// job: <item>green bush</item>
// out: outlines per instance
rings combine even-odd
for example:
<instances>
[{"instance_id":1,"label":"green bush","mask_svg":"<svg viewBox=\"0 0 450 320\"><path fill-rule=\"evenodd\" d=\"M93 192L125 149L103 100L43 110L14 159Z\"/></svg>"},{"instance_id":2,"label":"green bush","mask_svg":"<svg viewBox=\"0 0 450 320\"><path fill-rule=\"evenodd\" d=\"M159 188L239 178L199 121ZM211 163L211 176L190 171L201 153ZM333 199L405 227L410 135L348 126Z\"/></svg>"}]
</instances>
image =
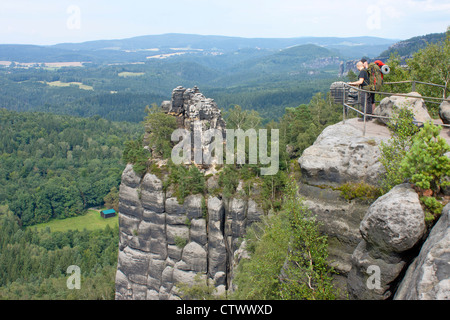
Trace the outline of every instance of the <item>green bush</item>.
<instances>
[{"instance_id":1,"label":"green bush","mask_svg":"<svg viewBox=\"0 0 450 320\"><path fill-rule=\"evenodd\" d=\"M192 194L201 194L205 193L206 189L206 184L204 174L194 165L187 168L182 165L176 165L171 162L170 161L168 166L169 172L168 179L165 185L165 189L170 185L174 187L174 193L181 205L184 201L185 197Z\"/></svg>"},{"instance_id":2,"label":"green bush","mask_svg":"<svg viewBox=\"0 0 450 320\"><path fill-rule=\"evenodd\" d=\"M177 283L176 286L179 292L180 296L183 300L224 300L226 297L217 295L217 289L209 278L203 279L201 273L197 273L194 278L194 284L190 285L185 283Z\"/></svg>"},{"instance_id":3,"label":"green bush","mask_svg":"<svg viewBox=\"0 0 450 320\"><path fill-rule=\"evenodd\" d=\"M145 125L146 131L149 135L148 137L149 139L148 144L153 150L154 156L158 156L166 159L170 157L172 148L171 136L174 130L177 128L176 117L169 115L165 113L157 106L153 104L152 108L147 107L145 112L149 113L145 119Z\"/></svg>"},{"instance_id":4,"label":"green bush","mask_svg":"<svg viewBox=\"0 0 450 320\"><path fill-rule=\"evenodd\" d=\"M290 227L290 246L287 258L287 262L283 268L281 290L280 295L282 299L299 300L332 300L336 299L337 292L332 283L332 275L334 271L328 264L328 240L326 235L321 234L319 228L320 224L310 210L303 204L302 200L298 198L297 192L298 188L294 181L289 181L286 189L286 193L284 198L283 209L288 212Z\"/></svg>"},{"instance_id":5,"label":"green bush","mask_svg":"<svg viewBox=\"0 0 450 320\"><path fill-rule=\"evenodd\" d=\"M179 236L175 236L174 240L175 244L178 248L183 249L187 244L188 240L184 238Z\"/></svg>"},{"instance_id":6,"label":"green bush","mask_svg":"<svg viewBox=\"0 0 450 320\"><path fill-rule=\"evenodd\" d=\"M240 173L234 165L226 165L220 173L218 182L223 191L223 195L225 198L229 198L234 195L239 184L240 177Z\"/></svg>"},{"instance_id":7,"label":"green bush","mask_svg":"<svg viewBox=\"0 0 450 320\"><path fill-rule=\"evenodd\" d=\"M142 147L141 139L136 140L132 140L125 143L125 147L123 153L123 160L127 163L133 164L133 169L136 173L141 175L145 173L147 169L147 163L150 157L150 153Z\"/></svg>"},{"instance_id":8,"label":"green bush","mask_svg":"<svg viewBox=\"0 0 450 320\"><path fill-rule=\"evenodd\" d=\"M247 249L250 254L251 259L242 259L238 267L235 282L238 287L231 298L238 299L332 299L336 298L336 292L331 283L331 275L333 271L328 265L327 258L328 245L326 236L320 234L318 222L307 207L303 203L302 199L297 196L297 187L294 181L290 180L287 184L284 193L282 209L278 214L264 217L261 222L252 225L247 234Z\"/></svg>"},{"instance_id":9,"label":"green bush","mask_svg":"<svg viewBox=\"0 0 450 320\"><path fill-rule=\"evenodd\" d=\"M441 188L450 185L450 183L443 178L450 175L450 159L444 154L450 151L450 147L445 140L440 135L441 127L428 122L424 126L414 138L413 145L400 164L400 170L405 178L410 178L410 181L420 188L425 189L431 189L437 195Z\"/></svg>"},{"instance_id":10,"label":"green bush","mask_svg":"<svg viewBox=\"0 0 450 320\"><path fill-rule=\"evenodd\" d=\"M425 221L428 225L432 224L441 213L444 206L444 205L435 198L433 197L421 197L420 199L421 203L425 206L426 210L425 211Z\"/></svg>"},{"instance_id":11,"label":"green bush","mask_svg":"<svg viewBox=\"0 0 450 320\"><path fill-rule=\"evenodd\" d=\"M409 110L405 108L399 110L398 115L395 116L388 125L391 131L392 136L387 143L381 142L380 148L381 154L380 161L384 167L385 173L382 179L381 184L382 192L386 193L395 186L402 183L405 178L403 173L400 169L400 164L408 153L413 143L413 139L415 135L419 130L417 126L413 124L414 114Z\"/></svg>"}]
</instances>

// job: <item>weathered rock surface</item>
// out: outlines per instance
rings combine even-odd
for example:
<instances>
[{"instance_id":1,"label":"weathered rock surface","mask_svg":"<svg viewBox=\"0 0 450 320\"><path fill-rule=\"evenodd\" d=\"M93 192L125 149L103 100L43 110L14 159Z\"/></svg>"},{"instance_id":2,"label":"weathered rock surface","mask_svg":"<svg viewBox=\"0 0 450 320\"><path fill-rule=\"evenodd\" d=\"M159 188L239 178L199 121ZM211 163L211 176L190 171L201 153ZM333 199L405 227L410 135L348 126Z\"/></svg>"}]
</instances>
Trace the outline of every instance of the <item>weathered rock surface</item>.
<instances>
[{"instance_id":1,"label":"weathered rock surface","mask_svg":"<svg viewBox=\"0 0 450 320\"><path fill-rule=\"evenodd\" d=\"M444 124L450 124L450 102L446 101L444 101L440 104L439 109L439 115ZM450 100L450 96L446 98Z\"/></svg>"},{"instance_id":2,"label":"weathered rock surface","mask_svg":"<svg viewBox=\"0 0 450 320\"><path fill-rule=\"evenodd\" d=\"M298 161L301 167L303 180L309 184L318 185L338 186L347 182L359 182L364 181L370 184L377 185L381 174L383 173L384 169L379 160L380 153L378 145L387 138L367 136L363 137L360 130L348 124L340 123L327 127L319 136L313 145L305 150Z\"/></svg>"},{"instance_id":3,"label":"weathered rock surface","mask_svg":"<svg viewBox=\"0 0 450 320\"><path fill-rule=\"evenodd\" d=\"M395 95L388 97L384 98L380 103L375 109L372 114L385 117L392 117L398 113L397 109L406 108L410 109L413 112L415 120L423 123L428 121L432 121L424 101L419 93L415 92L407 93L407 95L417 96L415 97L407 97ZM389 119L378 118L377 121L381 122L385 124L389 123Z\"/></svg>"},{"instance_id":4,"label":"weathered rock surface","mask_svg":"<svg viewBox=\"0 0 450 320\"><path fill-rule=\"evenodd\" d=\"M387 140L389 136L372 135L362 136L362 131L354 126L354 121L347 120L346 125L342 122L326 128L311 147L307 148L299 159L302 176L298 191L305 199L305 203L317 217L322 225L321 231L328 236L329 249L329 259L331 264L339 274L334 277L337 286L341 288L344 298L347 291L347 278L352 266L352 255L358 245L361 241L360 224L370 206L369 202L355 201L347 201L340 194L340 192L329 187L338 187L347 182L357 183L364 181L369 184L377 185L384 170L379 160L380 152L378 147L381 142Z\"/></svg>"},{"instance_id":5,"label":"weathered rock surface","mask_svg":"<svg viewBox=\"0 0 450 320\"><path fill-rule=\"evenodd\" d=\"M394 299L399 300L450 300L450 204L444 208L440 218L431 231L418 256L409 267L398 289Z\"/></svg>"},{"instance_id":6,"label":"weathered rock surface","mask_svg":"<svg viewBox=\"0 0 450 320\"><path fill-rule=\"evenodd\" d=\"M340 196L340 191L336 191L329 189L324 189L304 184L299 184L299 193L304 199L304 203L308 207L321 223L321 231L328 236L328 248L330 265L339 273L334 276L334 284L341 289L342 295L341 299L346 299L347 285L347 277L352 267L352 254L359 243L362 239L359 229L360 223L369 207L369 204L356 201L349 202Z\"/></svg>"},{"instance_id":7,"label":"weathered rock surface","mask_svg":"<svg viewBox=\"0 0 450 320\"><path fill-rule=\"evenodd\" d=\"M395 252L400 253L410 249L419 241L424 234L426 230L424 219L424 213L417 194L413 188L408 184L404 184L394 187L390 192L379 198L370 207L360 226L360 230L362 235L365 240L385 252Z\"/></svg>"},{"instance_id":8,"label":"weathered rock surface","mask_svg":"<svg viewBox=\"0 0 450 320\"><path fill-rule=\"evenodd\" d=\"M345 100L346 105L347 104L352 105L357 104L359 100L358 91L354 88L344 85L347 83L342 81L336 81L338 82L333 82L330 87L330 92L333 99L335 103L339 104L343 104Z\"/></svg>"},{"instance_id":9,"label":"weathered rock surface","mask_svg":"<svg viewBox=\"0 0 450 320\"><path fill-rule=\"evenodd\" d=\"M394 284L398 281L400 275L404 268L411 261L411 250L420 243L426 231L423 211L417 194L409 184L404 184L395 187L388 193L376 200L370 207L361 223L360 228L362 239L352 255L352 268L349 273L348 282L349 294L352 299L359 299L382 300L390 298L395 292ZM379 270L378 284L371 286L368 281L370 281L370 269Z\"/></svg>"},{"instance_id":10,"label":"weathered rock surface","mask_svg":"<svg viewBox=\"0 0 450 320\"><path fill-rule=\"evenodd\" d=\"M120 234L118 267L116 277L116 299L180 299L176 284L180 282L194 285L197 274L204 280L208 278L214 283L220 294L230 287L235 264L235 253L240 249L238 240L245 234L246 228L263 214L262 210L253 200L231 199L227 201L212 196L204 200L202 195L193 195L186 197L183 204L162 189L162 180L150 173L145 174L142 179L134 173L132 165L128 164L123 173L119 196L119 220ZM206 203L206 208L201 204Z\"/></svg>"}]
</instances>

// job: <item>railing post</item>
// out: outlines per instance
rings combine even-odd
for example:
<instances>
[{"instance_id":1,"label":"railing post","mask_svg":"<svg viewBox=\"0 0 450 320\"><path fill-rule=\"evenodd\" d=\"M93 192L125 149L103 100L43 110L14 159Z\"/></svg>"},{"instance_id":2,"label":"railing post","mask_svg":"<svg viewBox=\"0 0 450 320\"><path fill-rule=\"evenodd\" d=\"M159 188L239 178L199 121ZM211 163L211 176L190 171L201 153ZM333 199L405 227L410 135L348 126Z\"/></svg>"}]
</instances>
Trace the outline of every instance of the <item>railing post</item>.
<instances>
[{"instance_id":1,"label":"railing post","mask_svg":"<svg viewBox=\"0 0 450 320\"><path fill-rule=\"evenodd\" d=\"M416 90L416 82L414 79L412 82L412 92L415 92Z\"/></svg>"},{"instance_id":2,"label":"railing post","mask_svg":"<svg viewBox=\"0 0 450 320\"><path fill-rule=\"evenodd\" d=\"M346 101L345 96L346 84L344 84L343 87L343 124L345 124L346 116L346 105L345 107Z\"/></svg>"},{"instance_id":3,"label":"railing post","mask_svg":"<svg viewBox=\"0 0 450 320\"><path fill-rule=\"evenodd\" d=\"M367 92L362 93L364 94L364 112L363 119L364 121L363 136L365 136L366 130L366 116L367 100Z\"/></svg>"}]
</instances>

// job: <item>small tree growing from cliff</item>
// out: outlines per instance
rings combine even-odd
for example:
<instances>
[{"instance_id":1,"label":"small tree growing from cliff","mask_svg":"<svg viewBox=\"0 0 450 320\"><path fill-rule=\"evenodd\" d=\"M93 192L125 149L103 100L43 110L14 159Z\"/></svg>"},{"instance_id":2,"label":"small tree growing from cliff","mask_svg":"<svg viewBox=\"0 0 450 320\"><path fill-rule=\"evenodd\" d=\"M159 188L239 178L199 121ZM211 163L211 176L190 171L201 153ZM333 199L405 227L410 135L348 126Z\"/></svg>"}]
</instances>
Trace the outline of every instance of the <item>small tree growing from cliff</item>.
<instances>
[{"instance_id":1,"label":"small tree growing from cliff","mask_svg":"<svg viewBox=\"0 0 450 320\"><path fill-rule=\"evenodd\" d=\"M242 259L238 267L237 274L234 281L237 285L237 289L231 298L240 299L328 299L335 299L336 292L331 283L332 268L327 265L327 237L319 233L319 225L309 209L304 204L297 194L297 187L295 181L289 180L286 186L283 201L282 210L277 214L270 217L264 217L260 223L252 225L247 236L247 249L250 253L251 259Z\"/></svg>"},{"instance_id":2,"label":"small tree growing from cliff","mask_svg":"<svg viewBox=\"0 0 450 320\"><path fill-rule=\"evenodd\" d=\"M400 164L412 146L414 135L419 131L418 127L413 122L414 117L413 112L403 107L388 125L391 131L392 137L387 143L381 142L380 148L381 154L380 161L384 167L385 173L381 182L382 192L386 193L395 186L403 182L405 178L403 173L400 169Z\"/></svg>"},{"instance_id":3,"label":"small tree growing from cliff","mask_svg":"<svg viewBox=\"0 0 450 320\"><path fill-rule=\"evenodd\" d=\"M450 176L450 159L444 154L450 151L450 147L445 140L439 135L441 130L441 126L436 126L428 121L414 138L412 147L400 164L400 169L404 176L421 189L431 189L435 194L439 193L441 187L449 186L450 183L443 178Z\"/></svg>"},{"instance_id":4,"label":"small tree growing from cliff","mask_svg":"<svg viewBox=\"0 0 450 320\"><path fill-rule=\"evenodd\" d=\"M131 140L126 142L122 157L124 162L133 164L133 168L135 172L139 174L143 174L146 172L147 168L148 161L150 157L150 153L142 146L142 138L137 140Z\"/></svg>"},{"instance_id":5,"label":"small tree growing from cliff","mask_svg":"<svg viewBox=\"0 0 450 320\"><path fill-rule=\"evenodd\" d=\"M290 180L288 183L284 200L283 209L288 212L291 239L289 252L284 266L280 276L282 282L280 295L282 299L299 300L299 299L316 300L332 300L336 298L336 291L331 283L333 270L328 264L328 244L326 235L322 235L319 230L319 223L311 212L298 197L297 192L298 188L294 181Z\"/></svg>"},{"instance_id":6,"label":"small tree growing from cliff","mask_svg":"<svg viewBox=\"0 0 450 320\"><path fill-rule=\"evenodd\" d=\"M171 156L172 145L171 140L171 135L177 127L176 118L173 116L165 114L160 108L153 104L152 108L146 107L146 111L148 114L145 120L145 125L146 131L149 135L149 145L153 150L153 156L168 158Z\"/></svg>"}]
</instances>

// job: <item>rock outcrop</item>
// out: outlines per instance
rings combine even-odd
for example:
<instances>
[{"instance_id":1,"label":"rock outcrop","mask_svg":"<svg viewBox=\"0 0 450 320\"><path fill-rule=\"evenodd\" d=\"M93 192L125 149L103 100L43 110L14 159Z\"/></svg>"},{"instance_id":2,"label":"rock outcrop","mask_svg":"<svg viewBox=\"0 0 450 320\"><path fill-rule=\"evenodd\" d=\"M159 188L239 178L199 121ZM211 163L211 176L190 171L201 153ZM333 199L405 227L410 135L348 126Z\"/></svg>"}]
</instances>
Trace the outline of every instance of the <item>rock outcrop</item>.
<instances>
[{"instance_id":1,"label":"rock outcrop","mask_svg":"<svg viewBox=\"0 0 450 320\"><path fill-rule=\"evenodd\" d=\"M180 299L180 293L177 287L177 283L196 284L196 280L207 282L215 286L218 295L231 287L234 268L242 250L240 241L252 223L259 220L263 211L253 199L234 198L224 199L220 194L212 196L199 194L187 196L181 204L175 196L171 188L163 188L164 172L159 177L149 172L140 177L134 172L132 164L128 164L123 172L119 195L119 222L120 234L118 266L116 276L116 299L155 299L159 300ZM186 89L179 87L173 91L172 101L162 103L162 109L167 113L177 117L179 127L190 131L214 128L224 132L225 124L213 99L207 99L196 89ZM217 183L213 175L207 182L208 187L213 189ZM202 148L207 146L207 142L202 141Z\"/></svg>"},{"instance_id":2,"label":"rock outcrop","mask_svg":"<svg viewBox=\"0 0 450 320\"><path fill-rule=\"evenodd\" d=\"M200 121L202 125L203 129L218 129L224 132L226 124L222 117L221 112L213 98L206 98L199 90L197 86L191 89L179 86L172 91L172 99L169 101L163 101L160 108L166 113L173 115L177 117L178 127L193 131L195 122Z\"/></svg>"},{"instance_id":3,"label":"rock outcrop","mask_svg":"<svg viewBox=\"0 0 450 320\"><path fill-rule=\"evenodd\" d=\"M360 98L358 94L358 92L355 88L347 86L345 86L346 82L338 81L337 82L333 82L330 87L330 92L334 102L337 104L343 104L344 100L346 104L353 105L359 103Z\"/></svg>"},{"instance_id":4,"label":"rock outcrop","mask_svg":"<svg viewBox=\"0 0 450 320\"><path fill-rule=\"evenodd\" d=\"M300 195L305 198L305 203L317 217L322 225L321 231L328 235L329 249L329 259L331 264L339 274L334 277L337 285L344 294L341 298L345 298L347 290L347 278L352 266L352 254L362 239L360 232L360 224L370 206L370 202L362 201L349 201L343 198L340 191L335 189L348 182L357 183L364 181L369 184L377 185L384 171L379 161L380 152L378 147L381 141L386 141L388 137L370 136L363 137L360 129L355 127L353 121L348 121L344 124L343 122L327 127L316 140L314 144L305 150L299 160L302 175L299 187Z\"/></svg>"},{"instance_id":5,"label":"rock outcrop","mask_svg":"<svg viewBox=\"0 0 450 320\"><path fill-rule=\"evenodd\" d=\"M375 109L372 114L379 116L392 118L395 114L399 114L397 110L403 108L407 108L413 112L415 120L421 123L424 123L428 121L432 121L424 101L419 93L415 92L412 92L407 94L407 95L416 97L408 97L393 95L389 97L385 97ZM376 122L377 121L381 122L385 124L389 123L390 119L381 118L377 118Z\"/></svg>"},{"instance_id":6,"label":"rock outcrop","mask_svg":"<svg viewBox=\"0 0 450 320\"><path fill-rule=\"evenodd\" d=\"M347 201L342 198L336 188L345 183L356 183L362 181L377 185L383 171L379 159L378 145L389 138L366 135L364 138L360 129L355 128L355 122L348 121L347 124L340 123L326 128L311 147L305 150L299 160L302 173L299 193L305 198L305 202L322 224L322 232L328 235L330 263L339 274L335 277L335 283L343 292L341 297L360 300L411 299L449 299L450 251L449 241L450 229L450 204L444 208L442 216L427 238L428 231L424 219L424 212L417 193L409 184L398 185L389 192L372 203L357 200Z\"/></svg>"},{"instance_id":7,"label":"rock outcrop","mask_svg":"<svg viewBox=\"0 0 450 320\"><path fill-rule=\"evenodd\" d=\"M380 152L378 146L380 142L388 139L372 136L363 137L360 130L349 124L344 124L342 122L328 127L321 133L312 146L306 149L298 161L302 171L303 181L313 185L321 185L338 186L347 182L359 182L363 181L374 185L378 184L380 176L383 172L383 167L379 161Z\"/></svg>"},{"instance_id":8,"label":"rock outcrop","mask_svg":"<svg viewBox=\"0 0 450 320\"><path fill-rule=\"evenodd\" d=\"M298 160L302 174L299 182L299 191L305 202L321 223L321 231L328 235L330 263L339 274L333 278L342 292L341 298L360 299L450 299L450 205L446 206L440 219L429 234L424 221L424 213L417 194L409 184L401 184L376 200L345 200L338 188L347 183L365 183L375 186L379 184L384 169L379 161L380 154L379 145L390 137L375 134L363 136L355 121L348 120L326 128L311 147L306 149ZM196 194L187 196L181 204L171 187L167 188L164 170L157 175L149 172L139 177L129 163L123 172L119 196L119 214L120 236L118 267L116 277L116 299L181 299L178 283L195 284L197 280L214 285L218 295L233 288L233 279L239 259L248 257L243 239L250 225L259 220L264 212L252 196L258 193L256 186L249 196L226 198L218 192L217 174L210 176L206 183L208 190L215 190L213 194ZM196 89L178 87L173 91L172 100L162 103L162 110L177 117L180 128L190 130L212 128L225 132L225 124L213 100L207 99ZM208 141L202 141L202 148L207 147Z\"/></svg>"},{"instance_id":9,"label":"rock outcrop","mask_svg":"<svg viewBox=\"0 0 450 320\"><path fill-rule=\"evenodd\" d=\"M231 286L233 268L236 264L234 257L240 246L239 240L244 236L248 226L259 219L263 212L254 201L232 198L227 200L211 196L206 199L201 195L187 196L182 205L169 191L162 190L162 180L148 172L142 179L133 171L133 167L129 164L124 171L120 188L119 211L120 238L118 268L116 278L116 299L179 299L179 293L176 287L177 283L195 284L197 274L204 280L209 279L219 294Z\"/></svg>"}]
</instances>

